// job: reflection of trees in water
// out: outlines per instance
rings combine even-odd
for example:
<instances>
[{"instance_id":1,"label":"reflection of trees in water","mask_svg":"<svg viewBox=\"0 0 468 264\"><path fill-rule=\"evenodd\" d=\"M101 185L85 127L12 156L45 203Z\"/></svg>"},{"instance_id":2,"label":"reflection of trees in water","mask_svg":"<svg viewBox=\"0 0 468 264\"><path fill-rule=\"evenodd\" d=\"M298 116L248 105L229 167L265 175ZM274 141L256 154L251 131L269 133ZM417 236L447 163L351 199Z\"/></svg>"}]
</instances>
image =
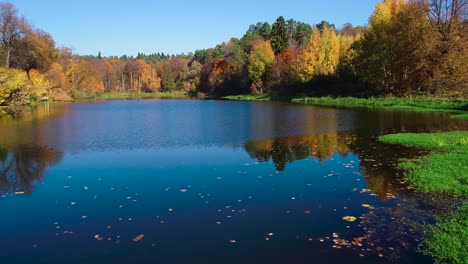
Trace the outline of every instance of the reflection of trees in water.
<instances>
[{"instance_id":1,"label":"reflection of trees in water","mask_svg":"<svg viewBox=\"0 0 468 264\"><path fill-rule=\"evenodd\" d=\"M10 150L0 148L0 193L6 193L10 191L19 192L23 192L27 194L31 193L33 190L35 182L43 178L44 175L47 168L59 162L63 158L63 153L54 150L49 148L35 145L27 145L15 147Z\"/></svg>"},{"instance_id":2,"label":"reflection of trees in water","mask_svg":"<svg viewBox=\"0 0 468 264\"><path fill-rule=\"evenodd\" d=\"M298 137L287 137L263 140L249 142L244 145L245 149L251 157L261 162L273 161L278 171L284 171L287 164L299 160L303 160L309 157L315 158L323 161L330 157L335 153L339 153L345 155L349 153L348 143L352 142L352 137L349 135L340 136L336 133L323 133L325 134L320 134Z\"/></svg>"},{"instance_id":3,"label":"reflection of trees in water","mask_svg":"<svg viewBox=\"0 0 468 264\"><path fill-rule=\"evenodd\" d=\"M369 189L381 199L386 200L401 188L406 187L401 182L400 176L401 172L395 168L399 159L413 157L421 154L425 152L414 149L401 146L380 143L375 138L351 133L324 133L313 135L297 137L286 137L254 141L249 142L244 145L245 149L253 159L263 162L273 161L278 171L284 171L288 163L306 159L310 157L323 161L329 158L334 154L339 154L343 156L353 153L359 157L360 167Z\"/></svg>"},{"instance_id":4,"label":"reflection of trees in water","mask_svg":"<svg viewBox=\"0 0 468 264\"><path fill-rule=\"evenodd\" d=\"M400 146L380 143L372 136L360 135L349 133L328 133L301 137L279 138L249 142L245 145L245 149L251 157L261 162L273 161L278 171L284 170L287 163L311 157L323 161L337 153L344 156L352 152L359 157L360 165L359 169L363 172L363 176L371 193L376 194L379 199L386 200L396 198L394 206L387 206L371 209L361 216L358 230L347 234L341 234L338 239L330 238L331 246L353 248L358 254L382 256L393 261L399 261L416 251L419 245L426 234L426 224L435 222L435 217L444 215L447 211L452 211L464 200L445 195L421 193L411 191L401 177L402 172L395 168L400 158L409 158L425 154L427 151Z\"/></svg>"},{"instance_id":5,"label":"reflection of trees in water","mask_svg":"<svg viewBox=\"0 0 468 264\"><path fill-rule=\"evenodd\" d=\"M11 118L16 119L22 122L36 120L46 119L55 116L61 115L65 113L67 109L65 108L66 104L58 103L54 103L52 108L48 102L40 103L30 106L16 106L6 107L2 109L9 116L0 116L0 123L4 122L8 122Z\"/></svg>"}]
</instances>

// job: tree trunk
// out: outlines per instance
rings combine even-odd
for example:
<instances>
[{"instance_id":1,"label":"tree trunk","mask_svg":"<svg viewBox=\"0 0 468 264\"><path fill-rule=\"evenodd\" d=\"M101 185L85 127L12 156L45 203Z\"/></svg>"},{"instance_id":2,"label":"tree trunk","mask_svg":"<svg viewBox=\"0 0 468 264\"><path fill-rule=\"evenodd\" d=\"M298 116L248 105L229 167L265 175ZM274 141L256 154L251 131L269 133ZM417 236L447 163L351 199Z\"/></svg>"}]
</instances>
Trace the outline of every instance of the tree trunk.
<instances>
[{"instance_id":1,"label":"tree trunk","mask_svg":"<svg viewBox=\"0 0 468 264\"><path fill-rule=\"evenodd\" d=\"M141 76L139 76L138 81L138 92L140 95L141 87Z\"/></svg>"},{"instance_id":2,"label":"tree trunk","mask_svg":"<svg viewBox=\"0 0 468 264\"><path fill-rule=\"evenodd\" d=\"M124 91L125 91L125 80L123 72L122 75L122 83L121 92Z\"/></svg>"},{"instance_id":3,"label":"tree trunk","mask_svg":"<svg viewBox=\"0 0 468 264\"><path fill-rule=\"evenodd\" d=\"M9 47L6 49L5 64L5 68L8 69L10 68L10 63L11 49L13 48Z\"/></svg>"}]
</instances>

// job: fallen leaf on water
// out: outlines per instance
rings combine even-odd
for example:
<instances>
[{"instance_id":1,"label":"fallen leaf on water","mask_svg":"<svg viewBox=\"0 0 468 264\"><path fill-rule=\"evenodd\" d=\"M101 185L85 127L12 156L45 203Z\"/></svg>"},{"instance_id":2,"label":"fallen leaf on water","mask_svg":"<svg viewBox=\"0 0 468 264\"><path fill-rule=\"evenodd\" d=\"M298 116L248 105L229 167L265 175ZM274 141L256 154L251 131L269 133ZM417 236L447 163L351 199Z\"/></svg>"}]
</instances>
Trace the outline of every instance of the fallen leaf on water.
<instances>
[{"instance_id":1,"label":"fallen leaf on water","mask_svg":"<svg viewBox=\"0 0 468 264\"><path fill-rule=\"evenodd\" d=\"M374 207L368 204L362 204L362 207L370 209L374 209L372 208Z\"/></svg>"},{"instance_id":2,"label":"fallen leaf on water","mask_svg":"<svg viewBox=\"0 0 468 264\"><path fill-rule=\"evenodd\" d=\"M99 241L103 240L103 238L98 235L95 235L94 238Z\"/></svg>"},{"instance_id":3,"label":"fallen leaf on water","mask_svg":"<svg viewBox=\"0 0 468 264\"><path fill-rule=\"evenodd\" d=\"M343 220L350 222L353 222L357 220L358 219L354 216L347 216L343 217Z\"/></svg>"},{"instance_id":4,"label":"fallen leaf on water","mask_svg":"<svg viewBox=\"0 0 468 264\"><path fill-rule=\"evenodd\" d=\"M133 238L134 243L135 242L138 242L142 240L143 240L144 236L143 234L139 235L137 237Z\"/></svg>"},{"instance_id":5,"label":"fallen leaf on water","mask_svg":"<svg viewBox=\"0 0 468 264\"><path fill-rule=\"evenodd\" d=\"M230 241L228 242L233 244L237 242L236 240L228 240Z\"/></svg>"},{"instance_id":6,"label":"fallen leaf on water","mask_svg":"<svg viewBox=\"0 0 468 264\"><path fill-rule=\"evenodd\" d=\"M181 189L180 192L184 192L183 193L187 192L187 189Z\"/></svg>"},{"instance_id":7,"label":"fallen leaf on water","mask_svg":"<svg viewBox=\"0 0 468 264\"><path fill-rule=\"evenodd\" d=\"M275 234L273 233L269 233L268 236L273 236Z\"/></svg>"}]
</instances>

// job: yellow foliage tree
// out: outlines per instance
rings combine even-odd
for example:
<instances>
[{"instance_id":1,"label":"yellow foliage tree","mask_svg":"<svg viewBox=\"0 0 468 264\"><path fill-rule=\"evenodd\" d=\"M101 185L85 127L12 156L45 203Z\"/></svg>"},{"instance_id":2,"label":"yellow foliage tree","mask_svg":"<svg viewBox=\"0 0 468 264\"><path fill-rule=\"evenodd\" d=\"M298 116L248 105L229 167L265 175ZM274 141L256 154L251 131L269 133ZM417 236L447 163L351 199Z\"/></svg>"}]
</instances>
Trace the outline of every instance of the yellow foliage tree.
<instances>
[{"instance_id":1,"label":"yellow foliage tree","mask_svg":"<svg viewBox=\"0 0 468 264\"><path fill-rule=\"evenodd\" d=\"M322 63L323 59L323 55L321 49L321 39L320 32L316 27L313 32L309 42L306 46L302 51L300 58L300 71L299 76L302 81L309 81L318 73L319 67Z\"/></svg>"},{"instance_id":2,"label":"yellow foliage tree","mask_svg":"<svg viewBox=\"0 0 468 264\"><path fill-rule=\"evenodd\" d=\"M273 50L269 41L260 40L256 40L252 45L252 49L251 53L249 57L249 64L248 68L249 76L252 82L252 90L256 93L263 94L263 84L267 70L275 61L275 55Z\"/></svg>"},{"instance_id":3,"label":"yellow foliage tree","mask_svg":"<svg viewBox=\"0 0 468 264\"><path fill-rule=\"evenodd\" d=\"M6 104L8 100L10 100L12 96L15 92L21 91L29 91L30 85L26 72L20 70L14 69L7 69L0 66L0 105Z\"/></svg>"},{"instance_id":4,"label":"yellow foliage tree","mask_svg":"<svg viewBox=\"0 0 468 264\"><path fill-rule=\"evenodd\" d=\"M340 46L339 39L337 38L335 30L331 29L329 33L329 46L325 53L327 58L326 59L327 64L326 65L325 70L326 68L326 74L335 74L339 63L340 55Z\"/></svg>"},{"instance_id":5,"label":"yellow foliage tree","mask_svg":"<svg viewBox=\"0 0 468 264\"><path fill-rule=\"evenodd\" d=\"M29 77L31 81L32 87L31 88L30 94L36 98L40 99L48 94L49 90L53 88L54 84L50 81L42 74L38 71L34 69L33 69L29 71Z\"/></svg>"}]
</instances>

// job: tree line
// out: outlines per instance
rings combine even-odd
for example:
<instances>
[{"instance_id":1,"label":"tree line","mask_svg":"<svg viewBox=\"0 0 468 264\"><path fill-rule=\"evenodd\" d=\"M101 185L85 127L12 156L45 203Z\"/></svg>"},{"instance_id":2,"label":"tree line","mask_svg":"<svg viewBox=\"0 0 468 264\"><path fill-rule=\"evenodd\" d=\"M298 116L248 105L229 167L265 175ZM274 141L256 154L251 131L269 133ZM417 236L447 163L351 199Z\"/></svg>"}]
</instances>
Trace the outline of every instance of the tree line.
<instances>
[{"instance_id":1,"label":"tree line","mask_svg":"<svg viewBox=\"0 0 468 264\"><path fill-rule=\"evenodd\" d=\"M30 99L50 98L60 100L72 97L83 98L106 92L124 92L131 93L184 91L195 94L231 95L249 93L253 94L294 95L324 94L373 95L388 94L399 95L419 93L452 96L466 95L468 82L466 49L467 13L468 0L384 0L376 6L367 26L363 27L346 24L339 28L325 20L313 25L280 16L271 26L267 21L251 25L242 38L234 38L213 48L199 50L188 54L172 55L161 53L103 57L100 52L95 56L79 56L66 47L57 47L51 35L44 31L33 28L10 2L0 3L0 58L4 65L0 69L0 105L26 102Z\"/></svg>"}]
</instances>

